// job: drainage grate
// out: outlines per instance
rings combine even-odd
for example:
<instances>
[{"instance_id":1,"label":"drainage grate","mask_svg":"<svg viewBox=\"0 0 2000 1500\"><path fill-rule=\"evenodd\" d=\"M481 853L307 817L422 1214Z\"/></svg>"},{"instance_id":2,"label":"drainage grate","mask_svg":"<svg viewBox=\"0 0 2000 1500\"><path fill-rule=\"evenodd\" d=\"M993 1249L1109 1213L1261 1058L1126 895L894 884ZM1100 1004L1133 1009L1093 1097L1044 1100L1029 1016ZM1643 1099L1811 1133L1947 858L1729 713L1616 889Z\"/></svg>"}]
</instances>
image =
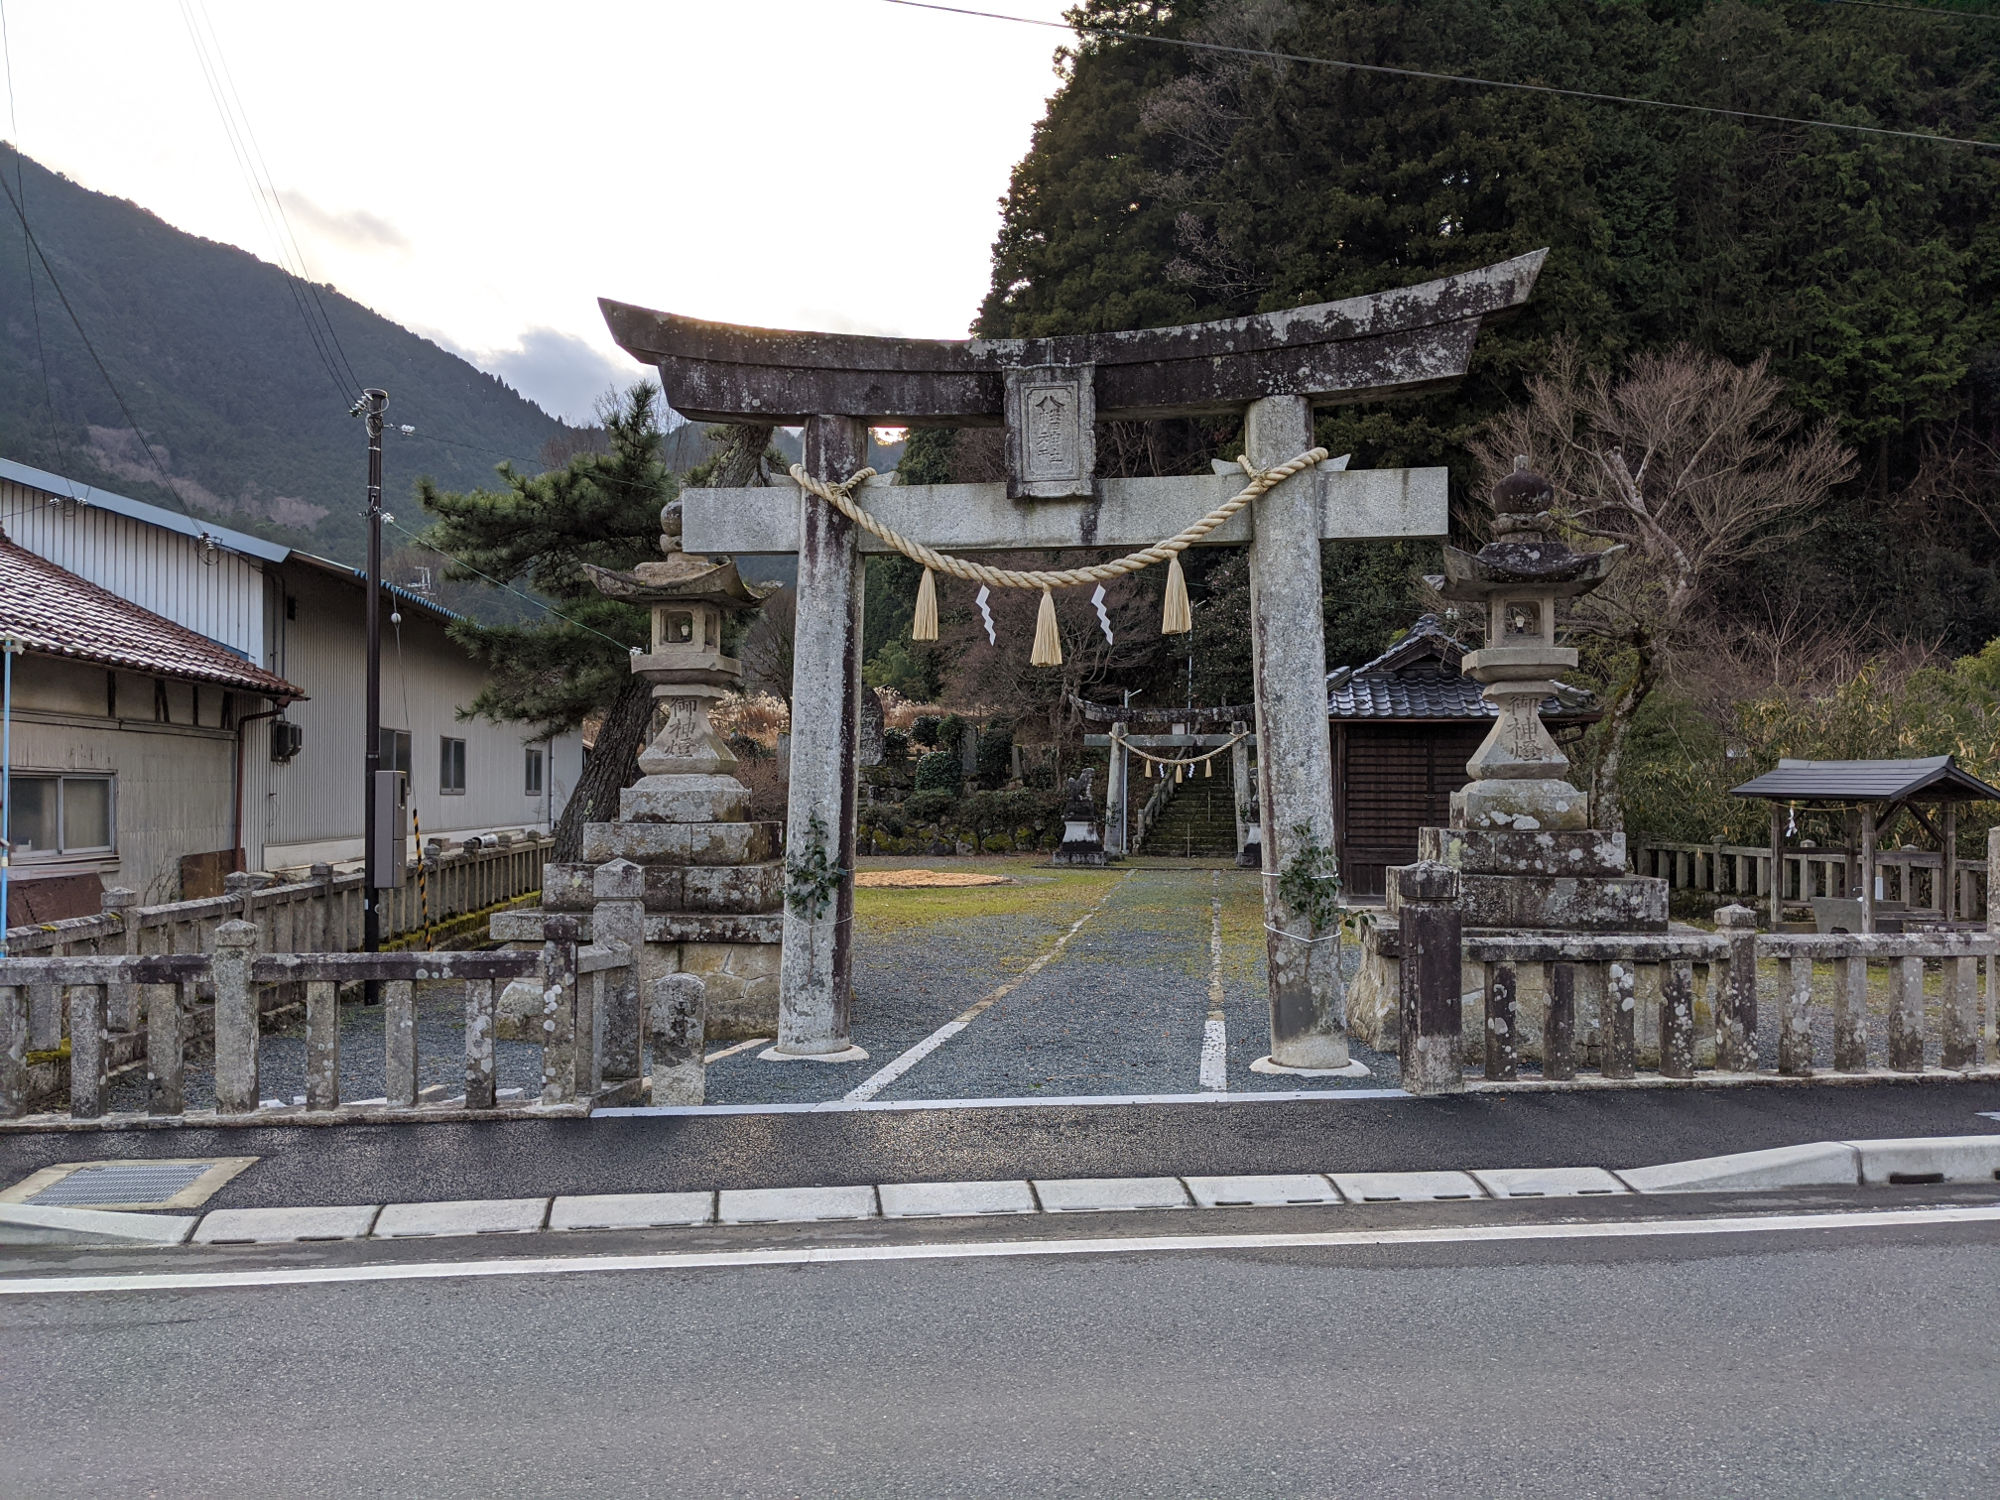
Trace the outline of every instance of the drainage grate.
<instances>
[{"instance_id":1,"label":"drainage grate","mask_svg":"<svg viewBox=\"0 0 2000 1500\"><path fill-rule=\"evenodd\" d=\"M159 1162L121 1161L83 1166L30 1196L26 1201L37 1206L85 1207L110 1204L131 1205L159 1205L191 1186L219 1163L211 1161Z\"/></svg>"}]
</instances>

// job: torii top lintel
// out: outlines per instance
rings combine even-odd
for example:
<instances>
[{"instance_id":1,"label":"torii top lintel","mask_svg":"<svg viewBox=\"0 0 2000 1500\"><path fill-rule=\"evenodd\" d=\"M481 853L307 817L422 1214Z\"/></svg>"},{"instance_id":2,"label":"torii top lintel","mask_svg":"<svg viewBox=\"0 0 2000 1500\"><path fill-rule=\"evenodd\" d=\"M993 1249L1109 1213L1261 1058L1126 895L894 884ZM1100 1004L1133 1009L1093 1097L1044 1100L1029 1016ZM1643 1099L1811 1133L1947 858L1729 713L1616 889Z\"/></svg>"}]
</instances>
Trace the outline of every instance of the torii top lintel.
<instances>
[{"instance_id":1,"label":"torii top lintel","mask_svg":"<svg viewBox=\"0 0 2000 1500\"><path fill-rule=\"evenodd\" d=\"M1506 261L1396 290L1244 317L1182 326L1016 340L931 340L763 329L714 323L600 299L615 341L637 358L658 367L669 404L692 420L796 425L818 415L860 418L878 425L990 426L1004 421L1009 431L1010 494L1051 498L1088 492L1094 464L1092 425L1097 420L1210 414L1236 410L1261 397L1295 394L1325 405L1425 392L1463 377L1481 321L1520 308L1534 287L1546 249Z\"/></svg>"},{"instance_id":2,"label":"torii top lintel","mask_svg":"<svg viewBox=\"0 0 2000 1500\"><path fill-rule=\"evenodd\" d=\"M1297 394L1327 405L1419 390L1462 376L1481 320L1521 307L1531 292L1547 252L1539 250L1511 260L1401 289L1239 318L1170 327L1019 340L934 340L764 329L708 322L601 298L600 305L615 340L634 357L660 367L670 405L695 421L798 423L819 414L863 417L880 424L993 425L1003 417L1005 373L1039 367L1095 367L1096 414L1101 420L1220 413L1267 395Z\"/></svg>"}]
</instances>

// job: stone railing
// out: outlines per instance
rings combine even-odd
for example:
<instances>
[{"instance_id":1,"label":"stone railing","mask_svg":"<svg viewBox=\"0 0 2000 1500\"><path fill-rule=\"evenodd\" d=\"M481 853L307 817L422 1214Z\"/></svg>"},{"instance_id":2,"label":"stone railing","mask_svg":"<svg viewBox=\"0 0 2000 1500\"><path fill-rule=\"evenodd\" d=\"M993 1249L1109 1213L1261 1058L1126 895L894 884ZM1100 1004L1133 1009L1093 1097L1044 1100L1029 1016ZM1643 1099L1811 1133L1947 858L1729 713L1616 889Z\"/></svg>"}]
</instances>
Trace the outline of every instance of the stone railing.
<instances>
[{"instance_id":1,"label":"stone railing","mask_svg":"<svg viewBox=\"0 0 2000 1500\"><path fill-rule=\"evenodd\" d=\"M1666 879L1673 889L1692 889L1734 896L1744 902L1768 900L1771 884L1772 853L1768 847L1648 840L1636 845L1634 860L1636 874ZM1919 910L1945 913L1948 920L1977 920L1985 915L1989 875L1983 862L1960 859L1955 872L1955 898L1948 912L1939 902L1939 889L1944 877L1941 852L1884 848L1875 855L1883 900ZM1860 893L1849 888L1851 852L1843 846L1786 849L1783 854L1784 878L1779 894L1783 900L1806 905L1815 897L1849 898Z\"/></svg>"},{"instance_id":2,"label":"stone railing","mask_svg":"<svg viewBox=\"0 0 2000 1500\"><path fill-rule=\"evenodd\" d=\"M1827 1068L1838 1074L1992 1073L1996 1064L1995 1002L2000 999L2000 934L1982 931L1863 935L1758 933L1753 912L1739 906L1723 909L1720 931L1645 935L1461 934L1455 872L1434 863L1400 869L1400 1049L1404 1087L1415 1093L1447 1092L1464 1087L1467 967L1482 969L1483 1074L1492 1083L1516 1081L1530 1056L1547 1082L1573 1081L1591 1063L1602 1081L1633 1080L1644 1066L1664 1079L1757 1076L1805 1078ZM1870 970L1885 970L1883 1004L1871 1009ZM1936 994L1926 998L1926 966L1940 976ZM1984 961L1986 1003L1982 1011L1979 966Z\"/></svg>"},{"instance_id":3,"label":"stone railing","mask_svg":"<svg viewBox=\"0 0 2000 1500\"><path fill-rule=\"evenodd\" d=\"M338 874L322 863L304 880L278 881L267 875L249 873L226 876L223 896L141 907L132 891L107 889L100 914L6 931L6 955L14 957L41 956L185 955L209 952L216 930L227 921L247 920L259 927L266 951L346 952L361 946L362 877L359 872ZM550 835L501 835L408 863L405 885L382 893L382 938L393 941L450 921L535 893L542 883L542 867L554 842Z\"/></svg>"},{"instance_id":4,"label":"stone railing","mask_svg":"<svg viewBox=\"0 0 2000 1500\"><path fill-rule=\"evenodd\" d=\"M1139 810L1129 839L1129 848L1134 851L1142 849L1147 836L1174 796L1177 783L1170 774L1160 777L1154 790Z\"/></svg>"},{"instance_id":5,"label":"stone railing","mask_svg":"<svg viewBox=\"0 0 2000 1500\"><path fill-rule=\"evenodd\" d=\"M634 948L620 942L579 946L575 918L556 918L541 948L524 952L263 953L257 926L241 920L220 924L207 954L0 959L0 1121L19 1129L72 1125L325 1123L336 1119L437 1120L529 1112L586 1113L595 1104L636 1102L647 1094L642 1069L651 1022L656 1085L671 1102L701 1102L701 981L673 975L650 986L651 1015L642 1013ZM535 1099L503 1100L496 1087L497 982L525 980L539 992L540 1089ZM418 994L443 983L463 990L463 1092L454 1097L429 1099L419 1088ZM341 1099L341 990L360 983L378 987L383 1018L384 1096L352 1104ZM65 1008L70 1045L68 1113L30 1116L30 1018L42 997ZM304 1091L297 1102L266 1100L259 1083L265 1023L289 995L304 991ZM121 1043L136 1041L144 1059L144 1110L118 1115L108 1109ZM191 1052L211 1038L215 1103L211 1110L188 1111L185 1080Z\"/></svg>"}]
</instances>

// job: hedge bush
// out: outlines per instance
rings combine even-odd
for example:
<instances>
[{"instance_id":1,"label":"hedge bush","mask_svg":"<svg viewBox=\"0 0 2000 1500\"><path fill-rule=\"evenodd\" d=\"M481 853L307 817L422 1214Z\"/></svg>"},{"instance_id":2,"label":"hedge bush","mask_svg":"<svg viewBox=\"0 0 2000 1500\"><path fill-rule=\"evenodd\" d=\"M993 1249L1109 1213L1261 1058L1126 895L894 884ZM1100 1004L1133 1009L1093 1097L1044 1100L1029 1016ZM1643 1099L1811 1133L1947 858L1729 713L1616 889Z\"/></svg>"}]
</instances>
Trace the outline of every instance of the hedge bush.
<instances>
[{"instance_id":1,"label":"hedge bush","mask_svg":"<svg viewBox=\"0 0 2000 1500\"><path fill-rule=\"evenodd\" d=\"M919 792L944 792L956 795L962 784L962 769L958 755L954 751L941 749L927 753L918 760L914 775L914 789Z\"/></svg>"}]
</instances>

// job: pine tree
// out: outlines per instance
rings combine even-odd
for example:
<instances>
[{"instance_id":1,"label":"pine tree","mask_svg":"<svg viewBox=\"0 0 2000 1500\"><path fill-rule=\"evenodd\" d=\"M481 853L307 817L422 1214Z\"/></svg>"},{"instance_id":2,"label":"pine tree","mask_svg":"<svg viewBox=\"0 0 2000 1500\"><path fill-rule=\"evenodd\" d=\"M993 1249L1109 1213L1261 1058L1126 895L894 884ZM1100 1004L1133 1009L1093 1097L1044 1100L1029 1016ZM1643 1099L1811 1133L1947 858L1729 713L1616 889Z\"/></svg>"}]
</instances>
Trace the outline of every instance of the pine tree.
<instances>
[{"instance_id":1,"label":"pine tree","mask_svg":"<svg viewBox=\"0 0 2000 1500\"><path fill-rule=\"evenodd\" d=\"M463 618L451 632L490 673L489 682L466 712L496 721L527 723L537 738L573 730L602 717L592 752L557 826L554 860L577 859L584 823L614 818L618 791L639 779L637 760L651 717L650 686L630 672L630 653L650 639L647 610L606 598L591 585L583 565L627 569L658 554L661 507L678 493L678 483L660 460L662 440L652 385L641 381L605 411L606 451L577 454L564 467L531 477L501 465L501 489L451 493L421 480L420 501L436 518L427 539L456 559L446 577L503 580L525 587L550 604L549 612L531 624L488 626Z\"/></svg>"}]
</instances>

